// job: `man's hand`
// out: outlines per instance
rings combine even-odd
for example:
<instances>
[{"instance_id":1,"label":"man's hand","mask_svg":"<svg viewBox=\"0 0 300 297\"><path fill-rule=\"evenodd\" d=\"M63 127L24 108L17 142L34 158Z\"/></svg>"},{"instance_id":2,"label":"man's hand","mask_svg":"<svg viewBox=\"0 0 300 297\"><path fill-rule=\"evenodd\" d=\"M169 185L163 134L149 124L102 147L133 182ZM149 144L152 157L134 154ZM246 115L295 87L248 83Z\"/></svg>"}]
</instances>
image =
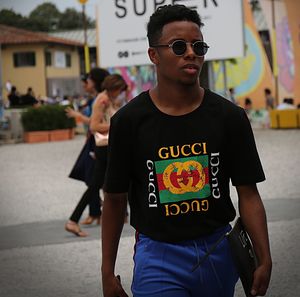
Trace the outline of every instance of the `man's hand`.
<instances>
[{"instance_id":1,"label":"man's hand","mask_svg":"<svg viewBox=\"0 0 300 297\"><path fill-rule=\"evenodd\" d=\"M251 291L251 295L256 296L263 296L265 295L269 285L271 275L272 265L273 264L267 264L265 265L261 265L255 270L254 274L254 278L252 287Z\"/></svg>"},{"instance_id":2,"label":"man's hand","mask_svg":"<svg viewBox=\"0 0 300 297\"><path fill-rule=\"evenodd\" d=\"M122 287L121 283L118 277L117 277L113 275L111 276L107 276L102 278L103 290L104 297L129 297L126 293Z\"/></svg>"}]
</instances>

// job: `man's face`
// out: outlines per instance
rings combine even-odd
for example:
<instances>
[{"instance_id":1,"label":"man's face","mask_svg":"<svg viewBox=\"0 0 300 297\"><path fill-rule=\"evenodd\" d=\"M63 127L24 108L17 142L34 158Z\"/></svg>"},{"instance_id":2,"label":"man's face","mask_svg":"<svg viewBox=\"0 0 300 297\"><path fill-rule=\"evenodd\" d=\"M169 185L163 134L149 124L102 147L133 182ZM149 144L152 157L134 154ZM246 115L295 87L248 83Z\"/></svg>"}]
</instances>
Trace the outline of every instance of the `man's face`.
<instances>
[{"instance_id":1,"label":"man's face","mask_svg":"<svg viewBox=\"0 0 300 297\"><path fill-rule=\"evenodd\" d=\"M187 44L187 48L185 52L182 56L176 56L171 48L166 47L160 48L149 48L149 54L151 59L157 67L157 73L161 82L166 81L173 82L185 85L192 85L196 83L198 84L200 74L204 61L204 57L196 56L190 44ZM183 40L190 43L194 43L196 41L203 41L203 37L199 27L195 23L188 21L176 21L165 25L163 28L161 37L157 44L169 44L176 40Z\"/></svg>"}]
</instances>

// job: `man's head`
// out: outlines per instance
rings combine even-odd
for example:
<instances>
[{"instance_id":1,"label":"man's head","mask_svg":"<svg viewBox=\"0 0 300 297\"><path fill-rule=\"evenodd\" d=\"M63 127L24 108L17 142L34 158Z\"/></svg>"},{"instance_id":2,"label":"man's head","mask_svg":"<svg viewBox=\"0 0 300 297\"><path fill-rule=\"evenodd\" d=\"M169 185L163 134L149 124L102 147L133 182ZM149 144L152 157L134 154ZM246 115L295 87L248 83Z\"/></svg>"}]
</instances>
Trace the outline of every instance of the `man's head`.
<instances>
[{"instance_id":1,"label":"man's head","mask_svg":"<svg viewBox=\"0 0 300 297\"><path fill-rule=\"evenodd\" d=\"M271 95L271 90L269 88L266 88L264 89L265 95Z\"/></svg>"},{"instance_id":2,"label":"man's head","mask_svg":"<svg viewBox=\"0 0 300 297\"><path fill-rule=\"evenodd\" d=\"M208 46L203 40L203 36L200 29L202 25L200 18L197 12L182 5L167 5L159 8L152 15L148 24L148 35L149 45L148 54L151 61L156 65L157 77L159 83L191 85L199 84L199 77L204 61L204 56L207 52Z\"/></svg>"},{"instance_id":3,"label":"man's head","mask_svg":"<svg viewBox=\"0 0 300 297\"><path fill-rule=\"evenodd\" d=\"M163 27L167 24L176 21L189 21L193 22L199 26L200 29L203 24L201 21L200 17L196 11L190 9L183 5L166 5L158 8L151 16L149 22L147 26L147 34L149 45L150 47L158 43L160 38L162 34Z\"/></svg>"}]
</instances>

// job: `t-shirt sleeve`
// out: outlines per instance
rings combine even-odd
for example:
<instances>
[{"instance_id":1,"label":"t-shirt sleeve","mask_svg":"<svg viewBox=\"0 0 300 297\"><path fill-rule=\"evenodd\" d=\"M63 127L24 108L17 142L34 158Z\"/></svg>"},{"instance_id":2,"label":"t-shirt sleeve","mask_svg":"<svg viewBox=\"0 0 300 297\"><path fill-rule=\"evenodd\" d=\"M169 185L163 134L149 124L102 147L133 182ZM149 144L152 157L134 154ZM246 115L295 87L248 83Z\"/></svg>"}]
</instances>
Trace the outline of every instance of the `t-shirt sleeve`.
<instances>
[{"instance_id":1,"label":"t-shirt sleeve","mask_svg":"<svg viewBox=\"0 0 300 297\"><path fill-rule=\"evenodd\" d=\"M234 186L254 184L265 180L265 177L261 162L258 153L252 129L250 123L246 114L244 110L240 109L234 116L230 118L229 133L229 138L228 155L231 156L227 159L231 181Z\"/></svg>"},{"instance_id":2,"label":"t-shirt sleeve","mask_svg":"<svg viewBox=\"0 0 300 297\"><path fill-rule=\"evenodd\" d=\"M108 160L105 179L103 190L109 193L121 193L128 192L129 186L131 166L130 165L131 156L132 152L130 148L130 142L129 124L126 120L119 117L112 117L110 125L109 137L108 152Z\"/></svg>"}]
</instances>

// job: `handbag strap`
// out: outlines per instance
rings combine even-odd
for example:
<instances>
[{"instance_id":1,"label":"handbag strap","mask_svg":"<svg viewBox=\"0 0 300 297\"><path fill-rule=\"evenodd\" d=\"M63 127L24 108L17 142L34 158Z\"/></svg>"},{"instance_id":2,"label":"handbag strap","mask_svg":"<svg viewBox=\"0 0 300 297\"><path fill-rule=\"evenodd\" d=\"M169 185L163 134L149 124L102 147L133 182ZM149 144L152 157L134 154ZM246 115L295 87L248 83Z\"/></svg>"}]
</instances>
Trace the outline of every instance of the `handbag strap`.
<instances>
[{"instance_id":1,"label":"handbag strap","mask_svg":"<svg viewBox=\"0 0 300 297\"><path fill-rule=\"evenodd\" d=\"M225 233L211 246L207 252L193 268L192 271L193 272L201 266L202 264L210 255L218 246L229 233L230 232L227 232Z\"/></svg>"}]
</instances>

